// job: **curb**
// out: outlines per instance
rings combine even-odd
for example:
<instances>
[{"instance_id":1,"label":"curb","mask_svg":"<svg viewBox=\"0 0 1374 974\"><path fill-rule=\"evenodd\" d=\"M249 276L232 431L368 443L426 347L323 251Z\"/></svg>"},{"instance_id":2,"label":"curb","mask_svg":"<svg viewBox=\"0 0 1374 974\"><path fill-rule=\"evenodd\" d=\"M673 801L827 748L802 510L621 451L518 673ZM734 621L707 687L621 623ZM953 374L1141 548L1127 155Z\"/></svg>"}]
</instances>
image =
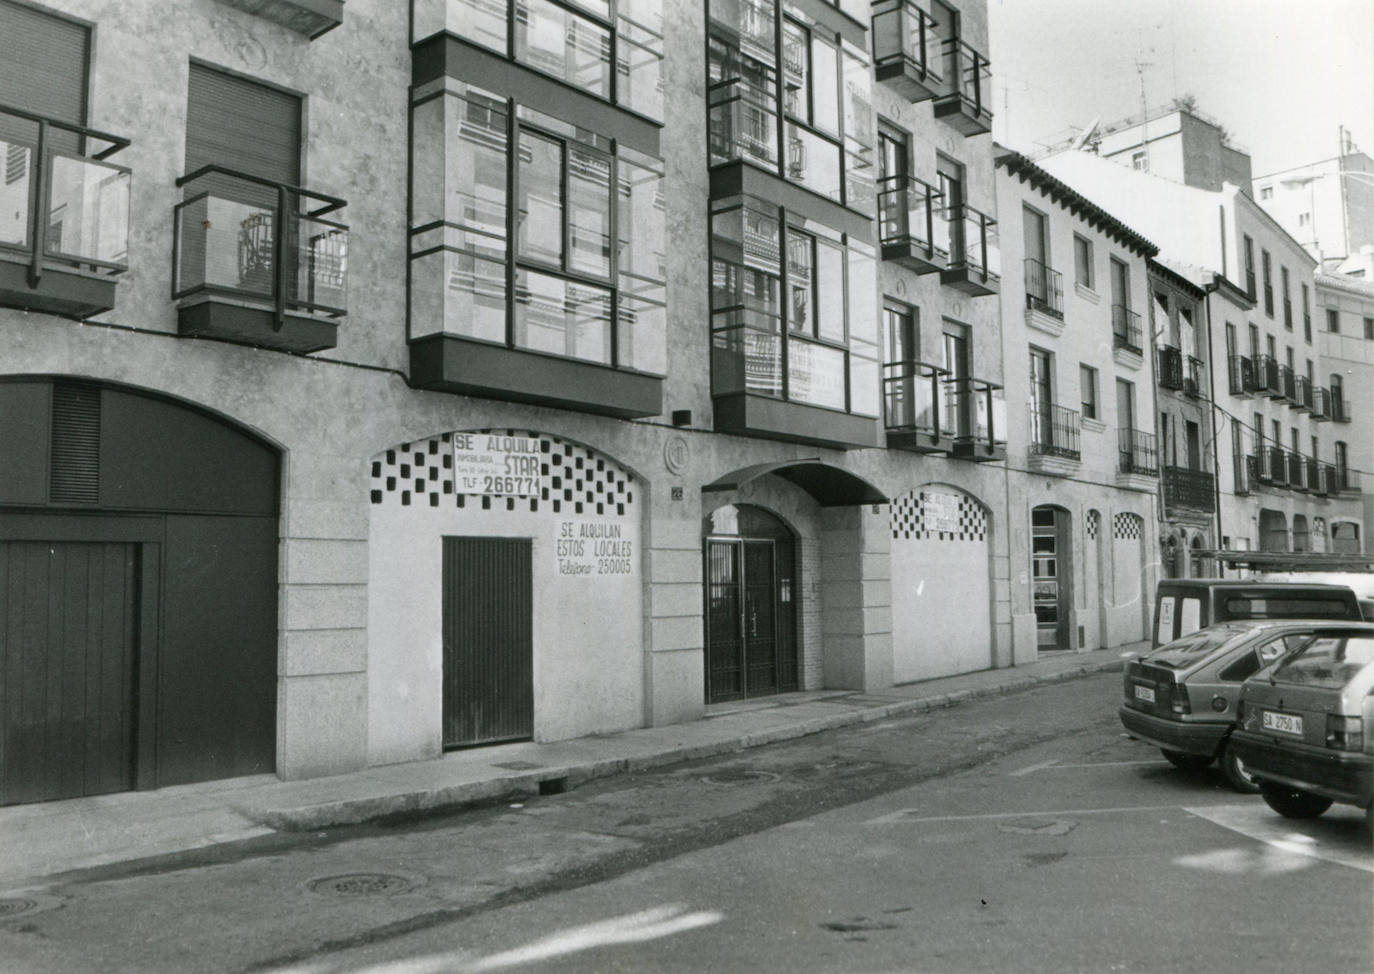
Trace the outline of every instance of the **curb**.
<instances>
[{"instance_id":1,"label":"curb","mask_svg":"<svg viewBox=\"0 0 1374 974\"><path fill-rule=\"evenodd\" d=\"M796 724L710 743L677 746L637 757L603 759L446 787L366 798L342 800L281 810L239 808L235 810L258 824L283 832L301 832L358 824L399 816L445 813L488 802L558 792L594 779L733 753L842 728L915 713L923 713L1045 685L1122 669L1122 660L1114 659L1040 676L1028 675L995 686L968 689L801 721Z\"/></svg>"}]
</instances>

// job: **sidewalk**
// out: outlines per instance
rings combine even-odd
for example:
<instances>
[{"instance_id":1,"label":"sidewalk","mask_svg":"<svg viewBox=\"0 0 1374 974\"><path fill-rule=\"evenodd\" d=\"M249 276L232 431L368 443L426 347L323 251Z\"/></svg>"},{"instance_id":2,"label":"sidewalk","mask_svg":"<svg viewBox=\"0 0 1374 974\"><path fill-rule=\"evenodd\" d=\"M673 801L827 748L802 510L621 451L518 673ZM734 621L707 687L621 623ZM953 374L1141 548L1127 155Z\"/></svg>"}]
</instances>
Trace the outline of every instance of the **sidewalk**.
<instances>
[{"instance_id":1,"label":"sidewalk","mask_svg":"<svg viewBox=\"0 0 1374 974\"><path fill-rule=\"evenodd\" d=\"M337 776L290 782L266 775L0 809L0 890L16 889L62 872L164 855L286 831L303 831L361 822L386 815L452 807L508 796L560 792L593 778L732 752L836 728L930 709L1117 668L1124 653L1149 649L1146 642L1086 653L1055 654L1017 668L986 671L910 684L872 693L841 690L821 690L709 707L704 720L547 744L519 743L451 753L432 760L380 767Z\"/></svg>"}]
</instances>

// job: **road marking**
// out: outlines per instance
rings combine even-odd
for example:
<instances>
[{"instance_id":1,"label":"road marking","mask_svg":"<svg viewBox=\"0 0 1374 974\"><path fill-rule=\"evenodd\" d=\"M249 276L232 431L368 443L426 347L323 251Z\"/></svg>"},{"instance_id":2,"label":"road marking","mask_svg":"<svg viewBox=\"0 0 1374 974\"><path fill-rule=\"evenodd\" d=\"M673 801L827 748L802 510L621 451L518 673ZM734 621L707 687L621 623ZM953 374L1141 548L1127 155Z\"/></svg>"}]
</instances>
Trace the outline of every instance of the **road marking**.
<instances>
[{"instance_id":1,"label":"road marking","mask_svg":"<svg viewBox=\"0 0 1374 974\"><path fill-rule=\"evenodd\" d=\"M1054 769L1067 768L1085 768L1146 765L1163 765L1169 762L1161 759L1151 759L1149 760L1137 760L1076 764L1055 764Z\"/></svg>"},{"instance_id":2,"label":"road marking","mask_svg":"<svg viewBox=\"0 0 1374 974\"><path fill-rule=\"evenodd\" d=\"M1016 771L1010 772L1008 776L1022 776L1055 765L1057 759L1053 759L1022 768Z\"/></svg>"},{"instance_id":3,"label":"road marking","mask_svg":"<svg viewBox=\"0 0 1374 974\"><path fill-rule=\"evenodd\" d=\"M1304 822L1285 820L1260 803L1239 805L1223 805L1183 809L1189 813L1286 853L1332 862L1374 874L1374 862L1370 856L1363 822L1346 818L1345 822L1317 819ZM1331 832L1349 822L1352 839L1351 848L1345 848L1340 836L1315 837L1296 830L1302 828Z\"/></svg>"},{"instance_id":4,"label":"road marking","mask_svg":"<svg viewBox=\"0 0 1374 974\"><path fill-rule=\"evenodd\" d=\"M1158 806L1136 806L1090 809L1052 810L1028 810L999 813L986 813L969 815L917 816L918 809L904 809L864 821L863 825L911 824L1025 818L1050 818L1079 815L1100 815L1142 812L1180 811L1181 805L1162 805Z\"/></svg>"}]
</instances>

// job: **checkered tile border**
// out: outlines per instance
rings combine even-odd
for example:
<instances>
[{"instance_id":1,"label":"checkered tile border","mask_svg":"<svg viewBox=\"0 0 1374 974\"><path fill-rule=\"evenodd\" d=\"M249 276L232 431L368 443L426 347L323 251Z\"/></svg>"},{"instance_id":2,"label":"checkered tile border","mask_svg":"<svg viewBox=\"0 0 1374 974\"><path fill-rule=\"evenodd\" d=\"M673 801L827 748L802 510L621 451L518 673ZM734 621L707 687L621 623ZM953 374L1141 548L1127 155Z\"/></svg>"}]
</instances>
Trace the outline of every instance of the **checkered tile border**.
<instances>
[{"instance_id":1,"label":"checkered tile border","mask_svg":"<svg viewBox=\"0 0 1374 974\"><path fill-rule=\"evenodd\" d=\"M958 531L954 532L927 530L923 511L926 492L909 492L900 496L890 505L891 531L893 540L934 540L956 542L984 542L987 536L987 513L984 507L971 497L962 493L958 494Z\"/></svg>"},{"instance_id":2,"label":"checkered tile border","mask_svg":"<svg viewBox=\"0 0 1374 974\"><path fill-rule=\"evenodd\" d=\"M1127 512L1115 514L1113 518L1113 540L1141 539L1143 531L1143 519L1137 514Z\"/></svg>"},{"instance_id":3,"label":"checkered tile border","mask_svg":"<svg viewBox=\"0 0 1374 974\"><path fill-rule=\"evenodd\" d=\"M540 498L456 494L452 474L453 457L451 433L397 446L372 460L370 500L373 505L423 506L438 507L445 505L484 510L501 509L512 511L524 506L528 511L618 517L628 517L634 504L634 477L612 461L584 447L532 431L507 429L475 431L486 434L537 438L543 459L541 470L544 484Z\"/></svg>"},{"instance_id":4,"label":"checkered tile border","mask_svg":"<svg viewBox=\"0 0 1374 974\"><path fill-rule=\"evenodd\" d=\"M1100 530L1100 512L1094 509L1088 511L1086 517L1086 532L1088 540L1097 540Z\"/></svg>"}]
</instances>

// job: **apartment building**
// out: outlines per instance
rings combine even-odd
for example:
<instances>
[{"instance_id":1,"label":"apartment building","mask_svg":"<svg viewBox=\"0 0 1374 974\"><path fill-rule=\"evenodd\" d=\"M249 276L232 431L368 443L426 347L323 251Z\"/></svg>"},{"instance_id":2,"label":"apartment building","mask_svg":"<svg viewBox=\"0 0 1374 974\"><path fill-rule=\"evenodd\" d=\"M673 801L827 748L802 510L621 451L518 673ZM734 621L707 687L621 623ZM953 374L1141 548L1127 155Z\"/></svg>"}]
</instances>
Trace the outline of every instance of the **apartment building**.
<instances>
[{"instance_id":1,"label":"apartment building","mask_svg":"<svg viewBox=\"0 0 1374 974\"><path fill-rule=\"evenodd\" d=\"M1374 248L1374 160L1355 145L1348 132L1342 128L1338 134L1338 154L1296 167L1254 177L1256 200L1297 239L1319 263L1319 271L1338 275L1348 273L1342 265L1359 255L1362 249Z\"/></svg>"},{"instance_id":2,"label":"apartment building","mask_svg":"<svg viewBox=\"0 0 1374 974\"><path fill-rule=\"evenodd\" d=\"M984 5L837 2L573 0L191 0L178 4L0 0L0 140L5 141L0 243L0 625L7 634L2 803L28 802L260 773L296 779L437 756L449 749L524 738L545 741L700 718L711 705L798 689L871 687L1034 659L1012 625L1013 580L1030 564L1025 518L1006 520L1006 411Z\"/></svg>"},{"instance_id":3,"label":"apartment building","mask_svg":"<svg viewBox=\"0 0 1374 974\"><path fill-rule=\"evenodd\" d=\"M1346 491L1358 490L1363 507L1363 515L1330 522L1328 550L1338 553L1360 553L1369 551L1367 535L1370 525L1374 525L1374 490L1368 489L1370 473L1374 468L1374 350L1374 248L1364 248L1364 275L1316 274L1314 298L1318 344L1325 376L1334 403L1339 392L1341 422L1334 431L1332 484Z\"/></svg>"},{"instance_id":4,"label":"apartment building","mask_svg":"<svg viewBox=\"0 0 1374 974\"><path fill-rule=\"evenodd\" d=\"M1008 520L1013 534L1026 538L1031 570L1012 587L1012 609L1018 644L1031 639L1044 650L1098 648L1142 639L1149 630L1159 552L1156 528L1160 457L1157 432L1148 263L1158 250L1151 242L1021 154L999 148L996 184L1006 266L1021 266L1020 286L1006 286L1002 295L1002 332L1008 401L1024 408L1023 419L1008 429Z\"/></svg>"},{"instance_id":5,"label":"apartment building","mask_svg":"<svg viewBox=\"0 0 1374 974\"><path fill-rule=\"evenodd\" d=\"M1162 261L1206 292L1203 305L1214 394L1212 409L1219 493L1215 531L1222 549L1285 551L1330 551L1333 522L1363 521L1362 480L1352 467L1343 478L1336 471L1342 445L1363 433L1349 431L1353 422L1365 427L1371 421L1350 411L1346 380L1333 381L1313 324L1315 260L1239 186L1228 183L1216 192L1126 167L1086 151L1065 151L1041 161L1041 165L1101 205L1106 205L1159 244Z\"/></svg>"}]
</instances>

